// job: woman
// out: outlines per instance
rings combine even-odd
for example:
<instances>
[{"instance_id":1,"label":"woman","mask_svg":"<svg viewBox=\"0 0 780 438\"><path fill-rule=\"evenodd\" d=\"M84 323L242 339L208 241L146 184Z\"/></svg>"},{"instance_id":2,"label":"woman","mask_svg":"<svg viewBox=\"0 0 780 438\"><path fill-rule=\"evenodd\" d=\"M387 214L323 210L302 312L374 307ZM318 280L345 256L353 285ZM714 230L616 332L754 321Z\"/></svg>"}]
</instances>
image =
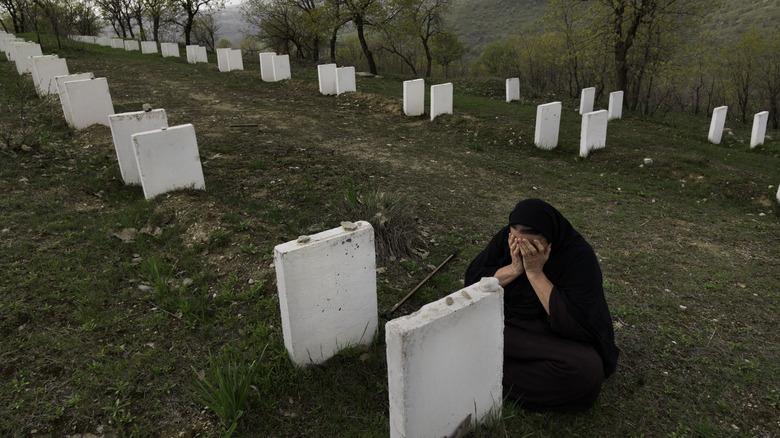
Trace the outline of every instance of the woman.
<instances>
[{"instance_id":1,"label":"woman","mask_svg":"<svg viewBox=\"0 0 780 438\"><path fill-rule=\"evenodd\" d=\"M497 277L505 292L504 367L503 387L505 395L522 402L525 407L534 409L568 411L585 411L594 404L600 391L602 382L614 372L619 351L615 345L611 316L604 297L601 271L592 248L561 214L552 206L538 199L520 201L509 216L509 223L496 234L486 248L472 262L466 272L465 285L470 285L485 277Z\"/></svg>"}]
</instances>

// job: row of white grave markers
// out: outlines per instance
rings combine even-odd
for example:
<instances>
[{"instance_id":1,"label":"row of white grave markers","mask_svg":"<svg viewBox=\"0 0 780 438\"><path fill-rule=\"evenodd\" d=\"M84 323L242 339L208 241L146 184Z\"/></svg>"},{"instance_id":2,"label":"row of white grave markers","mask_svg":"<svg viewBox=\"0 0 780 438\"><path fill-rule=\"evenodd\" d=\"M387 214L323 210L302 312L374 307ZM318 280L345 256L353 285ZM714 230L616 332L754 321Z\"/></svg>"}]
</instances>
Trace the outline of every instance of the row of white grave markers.
<instances>
[{"instance_id":1,"label":"row of white grave markers","mask_svg":"<svg viewBox=\"0 0 780 438\"><path fill-rule=\"evenodd\" d=\"M503 342L503 290L492 277L427 305L415 313L389 321L385 327L388 373L390 437L434 437L451 435L464 420L474 423L501 409L502 398ZM277 279L284 343L291 361L298 366L307 366L324 362L346 347L372 344L378 330L374 230L368 221L342 222L340 227L278 245L274 249L274 265Z\"/></svg>"},{"instance_id":2,"label":"row of white grave markers","mask_svg":"<svg viewBox=\"0 0 780 438\"><path fill-rule=\"evenodd\" d=\"M404 81L403 86L403 106L404 114L408 116L418 116L424 114L425 86L424 78L412 80ZM432 85L430 88L430 119L433 120L440 115L453 113L453 84L451 83Z\"/></svg>"},{"instance_id":3,"label":"row of white grave markers","mask_svg":"<svg viewBox=\"0 0 780 438\"><path fill-rule=\"evenodd\" d=\"M725 125L728 109L727 105L714 108L708 135L708 140L714 144L720 144ZM768 111L763 111L754 115L750 144L751 149L764 143L768 120L769 115Z\"/></svg>"}]
</instances>

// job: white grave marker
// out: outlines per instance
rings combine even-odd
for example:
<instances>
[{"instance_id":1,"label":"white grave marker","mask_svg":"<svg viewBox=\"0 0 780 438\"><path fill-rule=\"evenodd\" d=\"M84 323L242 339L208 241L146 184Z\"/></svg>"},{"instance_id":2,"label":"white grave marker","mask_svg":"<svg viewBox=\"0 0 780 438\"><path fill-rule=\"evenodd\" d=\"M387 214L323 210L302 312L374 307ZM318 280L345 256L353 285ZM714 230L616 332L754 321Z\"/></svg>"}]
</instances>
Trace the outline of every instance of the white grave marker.
<instances>
[{"instance_id":1,"label":"white grave marker","mask_svg":"<svg viewBox=\"0 0 780 438\"><path fill-rule=\"evenodd\" d=\"M234 70L243 70L243 62L241 50L229 48L221 48L217 50L217 54L218 68L220 72L228 72Z\"/></svg>"},{"instance_id":2,"label":"white grave marker","mask_svg":"<svg viewBox=\"0 0 780 438\"><path fill-rule=\"evenodd\" d=\"M180 53L179 49L178 44L174 43L161 43L160 45L162 57L180 57Z\"/></svg>"},{"instance_id":3,"label":"white grave marker","mask_svg":"<svg viewBox=\"0 0 780 438\"><path fill-rule=\"evenodd\" d=\"M275 82L274 73L273 58L277 55L273 52L265 52L259 54L259 59L261 71L261 80L265 82Z\"/></svg>"},{"instance_id":4,"label":"white grave marker","mask_svg":"<svg viewBox=\"0 0 780 438\"><path fill-rule=\"evenodd\" d=\"M289 59L289 55L285 54L286 55L276 55L272 58L273 70L273 75L274 81L279 81L284 80L291 79L291 72Z\"/></svg>"},{"instance_id":5,"label":"white grave marker","mask_svg":"<svg viewBox=\"0 0 780 438\"><path fill-rule=\"evenodd\" d=\"M55 94L59 91L54 77L68 75L69 73L66 60L60 58L56 55L33 56L30 59L31 72L36 90L37 94L42 97L51 94Z\"/></svg>"},{"instance_id":6,"label":"white grave marker","mask_svg":"<svg viewBox=\"0 0 780 438\"><path fill-rule=\"evenodd\" d=\"M25 73L30 73L30 69L29 58L36 56L43 56L40 45L35 43L12 43L12 47L14 51L14 60L18 72L21 76Z\"/></svg>"},{"instance_id":7,"label":"white grave marker","mask_svg":"<svg viewBox=\"0 0 780 438\"><path fill-rule=\"evenodd\" d=\"M64 117L69 126L73 126L73 118L67 92L64 85L65 82L70 81L92 79L94 78L94 74L90 72L88 73L84 73L72 74L64 76L55 76L54 81L57 87L57 92L60 99Z\"/></svg>"},{"instance_id":8,"label":"white grave marker","mask_svg":"<svg viewBox=\"0 0 780 438\"><path fill-rule=\"evenodd\" d=\"M728 108L727 106L722 106L714 109L713 111L708 137L709 141L715 144L719 144L721 141L726 119Z\"/></svg>"},{"instance_id":9,"label":"white grave marker","mask_svg":"<svg viewBox=\"0 0 780 438\"><path fill-rule=\"evenodd\" d=\"M186 47L187 59L188 63L192 64L199 63L208 63L207 55L205 47L196 45L188 45Z\"/></svg>"},{"instance_id":10,"label":"white grave marker","mask_svg":"<svg viewBox=\"0 0 780 438\"><path fill-rule=\"evenodd\" d=\"M425 83L424 79L416 79L414 80L408 80L403 82L403 106L405 116L419 116L424 114L425 87Z\"/></svg>"},{"instance_id":11,"label":"white grave marker","mask_svg":"<svg viewBox=\"0 0 780 438\"><path fill-rule=\"evenodd\" d=\"M430 92L431 120L433 120L438 116L444 114L453 114L453 83L444 83L446 84L433 85Z\"/></svg>"},{"instance_id":12,"label":"white grave marker","mask_svg":"<svg viewBox=\"0 0 780 438\"><path fill-rule=\"evenodd\" d=\"M337 68L336 64L324 64L322 65L318 65L318 72L319 89L322 95L332 95L337 94Z\"/></svg>"},{"instance_id":13,"label":"white grave marker","mask_svg":"<svg viewBox=\"0 0 780 438\"><path fill-rule=\"evenodd\" d=\"M124 44L124 40L120 38L112 38L111 41L111 47L117 49L122 49L125 47Z\"/></svg>"},{"instance_id":14,"label":"white grave marker","mask_svg":"<svg viewBox=\"0 0 780 438\"><path fill-rule=\"evenodd\" d=\"M141 185L141 181L131 135L143 132L156 130L168 127L167 115L164 109L157 109L150 111L131 112L109 115L108 117L121 174L125 185Z\"/></svg>"},{"instance_id":15,"label":"white grave marker","mask_svg":"<svg viewBox=\"0 0 780 438\"><path fill-rule=\"evenodd\" d=\"M190 188L200 190L206 190L194 127L191 123L173 127L144 132L131 135L139 174L144 193L145 199L151 199L160 194L177 189Z\"/></svg>"},{"instance_id":16,"label":"white grave marker","mask_svg":"<svg viewBox=\"0 0 780 438\"><path fill-rule=\"evenodd\" d=\"M230 70L229 62L228 57L229 52L233 49L230 48L220 48L216 49L218 69L221 72L229 72Z\"/></svg>"},{"instance_id":17,"label":"white grave marker","mask_svg":"<svg viewBox=\"0 0 780 438\"><path fill-rule=\"evenodd\" d=\"M70 126L76 129L84 129L94 124L109 125L108 116L114 114L114 110L106 78L88 79L62 82L66 92L72 119Z\"/></svg>"},{"instance_id":18,"label":"white grave marker","mask_svg":"<svg viewBox=\"0 0 780 438\"><path fill-rule=\"evenodd\" d=\"M535 136L534 143L538 148L546 150L551 150L557 147L559 136L560 121L562 109L562 102L553 102L537 106L535 130Z\"/></svg>"},{"instance_id":19,"label":"white grave marker","mask_svg":"<svg viewBox=\"0 0 780 438\"><path fill-rule=\"evenodd\" d=\"M503 291L496 278L485 278L480 282L423 307L415 313L389 321L385 327L386 335L389 394L390 438L452 436L462 421L472 414L471 423L477 423L489 414L500 414L502 402L503 350Z\"/></svg>"},{"instance_id":20,"label":"white grave marker","mask_svg":"<svg viewBox=\"0 0 780 438\"><path fill-rule=\"evenodd\" d=\"M506 102L516 101L520 99L520 85L519 78L510 78L506 80Z\"/></svg>"},{"instance_id":21,"label":"white grave marker","mask_svg":"<svg viewBox=\"0 0 780 438\"><path fill-rule=\"evenodd\" d=\"M591 150L598 149L605 147L608 117L608 110L601 110L587 113L582 116L580 148L580 157L584 158L587 157Z\"/></svg>"},{"instance_id":22,"label":"white grave marker","mask_svg":"<svg viewBox=\"0 0 780 438\"><path fill-rule=\"evenodd\" d=\"M300 366L321 363L333 356L340 350L351 346L372 344L378 325L374 231L367 221L359 221L355 224L346 222L340 227L278 245L274 249L274 259L279 295L284 343L292 362Z\"/></svg>"},{"instance_id":23,"label":"white grave marker","mask_svg":"<svg viewBox=\"0 0 780 438\"><path fill-rule=\"evenodd\" d=\"M337 78L337 95L349 92L356 92L356 85L355 68L351 66L349 67L345 67L337 68L336 72Z\"/></svg>"},{"instance_id":24,"label":"white grave marker","mask_svg":"<svg viewBox=\"0 0 780 438\"><path fill-rule=\"evenodd\" d=\"M609 120L620 119L622 118L622 111L624 92L622 91L617 91L610 93L609 100L608 118Z\"/></svg>"},{"instance_id":25,"label":"white grave marker","mask_svg":"<svg viewBox=\"0 0 780 438\"><path fill-rule=\"evenodd\" d=\"M141 52L144 54L153 54L158 53L158 50L156 41L142 41L141 44Z\"/></svg>"},{"instance_id":26,"label":"white grave marker","mask_svg":"<svg viewBox=\"0 0 780 438\"><path fill-rule=\"evenodd\" d=\"M579 113L583 115L587 113L593 112L595 93L596 90L595 87L591 87L582 89Z\"/></svg>"},{"instance_id":27,"label":"white grave marker","mask_svg":"<svg viewBox=\"0 0 780 438\"><path fill-rule=\"evenodd\" d=\"M753 148L764 143L768 120L769 112L767 111L763 111L756 114L755 115L752 129L750 147Z\"/></svg>"},{"instance_id":28,"label":"white grave marker","mask_svg":"<svg viewBox=\"0 0 780 438\"><path fill-rule=\"evenodd\" d=\"M134 39L130 40L125 40L124 43L124 49L127 51L138 51L139 49L139 41Z\"/></svg>"}]
</instances>

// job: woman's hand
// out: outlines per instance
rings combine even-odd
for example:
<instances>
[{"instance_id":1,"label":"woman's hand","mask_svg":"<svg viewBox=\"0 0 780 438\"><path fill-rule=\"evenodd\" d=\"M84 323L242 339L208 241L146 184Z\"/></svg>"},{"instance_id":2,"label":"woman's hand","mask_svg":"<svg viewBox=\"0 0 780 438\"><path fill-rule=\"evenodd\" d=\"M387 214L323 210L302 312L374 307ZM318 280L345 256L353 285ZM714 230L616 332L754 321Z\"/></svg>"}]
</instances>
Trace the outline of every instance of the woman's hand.
<instances>
[{"instance_id":1,"label":"woman's hand","mask_svg":"<svg viewBox=\"0 0 780 438\"><path fill-rule=\"evenodd\" d=\"M509 248L512 261L511 264L511 268L515 271L517 276L522 275L525 269L521 251L520 239L516 238L510 232L508 239Z\"/></svg>"},{"instance_id":2,"label":"woman's hand","mask_svg":"<svg viewBox=\"0 0 780 438\"><path fill-rule=\"evenodd\" d=\"M521 238L517 243L524 269L529 277L533 275L542 273L544 265L549 258L551 251L551 244L549 244L545 247L539 240L535 240L531 241L526 238ZM513 262L514 264L514 251L512 254ZM511 243L510 245L510 251L512 248Z\"/></svg>"}]
</instances>

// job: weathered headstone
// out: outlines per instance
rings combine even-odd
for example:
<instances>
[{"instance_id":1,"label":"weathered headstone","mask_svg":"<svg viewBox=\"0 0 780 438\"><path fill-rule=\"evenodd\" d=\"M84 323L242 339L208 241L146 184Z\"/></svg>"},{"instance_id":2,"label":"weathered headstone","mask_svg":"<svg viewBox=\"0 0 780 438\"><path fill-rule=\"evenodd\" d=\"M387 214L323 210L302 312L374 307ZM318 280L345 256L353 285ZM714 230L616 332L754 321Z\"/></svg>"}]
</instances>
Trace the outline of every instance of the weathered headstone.
<instances>
[{"instance_id":1,"label":"weathered headstone","mask_svg":"<svg viewBox=\"0 0 780 438\"><path fill-rule=\"evenodd\" d=\"M506 81L506 102L511 102L520 99L520 85L519 78L507 78Z\"/></svg>"},{"instance_id":2,"label":"weathered headstone","mask_svg":"<svg viewBox=\"0 0 780 438\"><path fill-rule=\"evenodd\" d=\"M54 77L59 76L68 75L69 73L66 60L60 58L56 55L33 56L29 60L32 75L37 94L42 97L51 94L56 94L58 90Z\"/></svg>"},{"instance_id":3,"label":"weathered headstone","mask_svg":"<svg viewBox=\"0 0 780 438\"><path fill-rule=\"evenodd\" d=\"M769 112L767 111L763 111L754 115L754 120L752 129L750 147L753 148L764 143L768 120Z\"/></svg>"},{"instance_id":4,"label":"weathered headstone","mask_svg":"<svg viewBox=\"0 0 780 438\"><path fill-rule=\"evenodd\" d=\"M291 79L291 72L289 59L289 55L286 54L282 55L276 55L272 58L274 77L274 81L278 81Z\"/></svg>"},{"instance_id":5,"label":"weathered headstone","mask_svg":"<svg viewBox=\"0 0 780 438\"><path fill-rule=\"evenodd\" d=\"M155 41L142 41L141 44L141 52L144 54L153 54L158 53L157 42Z\"/></svg>"},{"instance_id":6,"label":"weathered headstone","mask_svg":"<svg viewBox=\"0 0 780 438\"><path fill-rule=\"evenodd\" d=\"M20 38L15 37L15 35L8 34L0 36L0 51L4 52L6 56L6 60L11 61L10 56L10 44L16 42L24 42L24 40Z\"/></svg>"},{"instance_id":7,"label":"weathered headstone","mask_svg":"<svg viewBox=\"0 0 780 438\"><path fill-rule=\"evenodd\" d=\"M99 38L98 38L97 42L100 46L111 47L111 38L107 37L101 37Z\"/></svg>"},{"instance_id":8,"label":"weathered headstone","mask_svg":"<svg viewBox=\"0 0 780 438\"><path fill-rule=\"evenodd\" d=\"M187 45L186 48L187 58L187 62L191 64L200 63L208 63L207 55L205 47L196 45Z\"/></svg>"},{"instance_id":9,"label":"weathered headstone","mask_svg":"<svg viewBox=\"0 0 780 438\"><path fill-rule=\"evenodd\" d=\"M69 81L62 82L66 92L72 118L72 122L70 126L76 129L84 129L94 124L98 124L109 126L108 116L114 114L114 110L106 78L96 78L92 79Z\"/></svg>"},{"instance_id":10,"label":"weathered headstone","mask_svg":"<svg viewBox=\"0 0 780 438\"><path fill-rule=\"evenodd\" d=\"M499 416L502 404L503 348L503 291L496 278L485 278L480 282L423 307L413 314L390 320L385 327L388 373L390 438L452 436L460 424L471 415L471 424L479 422L489 415Z\"/></svg>"},{"instance_id":11,"label":"weathered headstone","mask_svg":"<svg viewBox=\"0 0 780 438\"><path fill-rule=\"evenodd\" d=\"M337 76L337 95L349 92L356 92L356 83L355 68L351 66L347 67L343 67L337 68L336 74Z\"/></svg>"},{"instance_id":12,"label":"weathered headstone","mask_svg":"<svg viewBox=\"0 0 780 438\"><path fill-rule=\"evenodd\" d=\"M274 82L275 80L274 73L273 58L277 55L273 52L265 52L259 54L259 58L261 73L261 80L265 82Z\"/></svg>"},{"instance_id":13,"label":"weathered headstone","mask_svg":"<svg viewBox=\"0 0 780 438\"><path fill-rule=\"evenodd\" d=\"M337 94L338 89L337 86L337 68L336 64L324 64L322 65L318 65L318 80L320 93L324 95L332 95Z\"/></svg>"},{"instance_id":14,"label":"weathered headstone","mask_svg":"<svg viewBox=\"0 0 780 438\"><path fill-rule=\"evenodd\" d=\"M562 111L562 102L553 102L537 106L534 143L539 149L549 150L553 149L557 146L559 137L560 120Z\"/></svg>"},{"instance_id":15,"label":"weathered headstone","mask_svg":"<svg viewBox=\"0 0 780 438\"><path fill-rule=\"evenodd\" d=\"M453 83L445 83L445 84L433 85L430 91L431 120L433 120L440 115L445 114L453 114Z\"/></svg>"},{"instance_id":16,"label":"weathered headstone","mask_svg":"<svg viewBox=\"0 0 780 438\"><path fill-rule=\"evenodd\" d=\"M221 72L228 72L231 70L228 57L229 53L232 49L230 48L219 48L216 49L218 69Z\"/></svg>"},{"instance_id":17,"label":"weathered headstone","mask_svg":"<svg viewBox=\"0 0 780 438\"><path fill-rule=\"evenodd\" d=\"M624 92L622 91L616 91L609 94L609 109L608 120L621 119L622 117L622 111Z\"/></svg>"},{"instance_id":18,"label":"weathered headstone","mask_svg":"<svg viewBox=\"0 0 780 438\"><path fill-rule=\"evenodd\" d=\"M714 144L718 144L721 142L727 114L728 108L727 106L722 106L714 109L713 111L708 137L709 141Z\"/></svg>"},{"instance_id":19,"label":"weathered headstone","mask_svg":"<svg viewBox=\"0 0 780 438\"><path fill-rule=\"evenodd\" d=\"M591 150L598 149L605 147L608 118L608 110L600 110L593 112L585 113L582 117L580 147L580 157L584 158L588 156Z\"/></svg>"},{"instance_id":20,"label":"weathered headstone","mask_svg":"<svg viewBox=\"0 0 780 438\"><path fill-rule=\"evenodd\" d=\"M424 114L425 88L425 79L416 79L414 80L408 80L403 82L403 102L404 114L407 116L419 116Z\"/></svg>"},{"instance_id":21,"label":"weathered headstone","mask_svg":"<svg viewBox=\"0 0 780 438\"><path fill-rule=\"evenodd\" d=\"M582 88L579 112L582 116L587 113L593 112L595 96L596 87Z\"/></svg>"},{"instance_id":22,"label":"weathered headstone","mask_svg":"<svg viewBox=\"0 0 780 438\"><path fill-rule=\"evenodd\" d=\"M372 226L366 220L353 223L345 223L340 227L278 245L274 249L274 258L279 296L284 344L293 363L300 366L321 363L333 356L341 349L357 345L368 345L372 343L378 326L374 232Z\"/></svg>"},{"instance_id":23,"label":"weathered headstone","mask_svg":"<svg viewBox=\"0 0 780 438\"><path fill-rule=\"evenodd\" d=\"M29 58L35 56L43 56L40 45L35 43L11 43L14 51L14 60L18 73L22 75L30 72Z\"/></svg>"},{"instance_id":24,"label":"weathered headstone","mask_svg":"<svg viewBox=\"0 0 780 438\"><path fill-rule=\"evenodd\" d=\"M131 135L142 187L146 199L151 199L160 194L179 189L190 188L200 190L206 190L194 127L191 123L177 126L139 133Z\"/></svg>"},{"instance_id":25,"label":"weathered headstone","mask_svg":"<svg viewBox=\"0 0 780 438\"><path fill-rule=\"evenodd\" d=\"M134 39L130 39L132 40L125 40L124 43L124 49L127 51L138 51L139 49L139 41Z\"/></svg>"},{"instance_id":26,"label":"weathered headstone","mask_svg":"<svg viewBox=\"0 0 780 438\"><path fill-rule=\"evenodd\" d=\"M122 178L126 185L141 185L141 181L131 135L143 132L156 130L168 127L167 115L164 109L154 109L156 110L113 114L108 116L114 145Z\"/></svg>"},{"instance_id":27,"label":"weathered headstone","mask_svg":"<svg viewBox=\"0 0 780 438\"><path fill-rule=\"evenodd\" d=\"M56 76L54 80L57 86L57 92L60 99L64 117L69 126L73 126L73 118L67 92L65 88L64 83L68 81L85 80L94 78L94 74L90 72L88 73L83 73L71 74L63 76Z\"/></svg>"},{"instance_id":28,"label":"weathered headstone","mask_svg":"<svg viewBox=\"0 0 780 438\"><path fill-rule=\"evenodd\" d=\"M121 38L112 38L111 41L111 47L117 49L124 49L124 40Z\"/></svg>"},{"instance_id":29,"label":"weathered headstone","mask_svg":"<svg viewBox=\"0 0 780 438\"><path fill-rule=\"evenodd\" d=\"M178 44L174 43L161 43L160 45L162 57L180 57L180 53Z\"/></svg>"},{"instance_id":30,"label":"weathered headstone","mask_svg":"<svg viewBox=\"0 0 780 438\"><path fill-rule=\"evenodd\" d=\"M217 50L218 71L227 72L234 70L243 70L243 61L241 49L221 48Z\"/></svg>"}]
</instances>

